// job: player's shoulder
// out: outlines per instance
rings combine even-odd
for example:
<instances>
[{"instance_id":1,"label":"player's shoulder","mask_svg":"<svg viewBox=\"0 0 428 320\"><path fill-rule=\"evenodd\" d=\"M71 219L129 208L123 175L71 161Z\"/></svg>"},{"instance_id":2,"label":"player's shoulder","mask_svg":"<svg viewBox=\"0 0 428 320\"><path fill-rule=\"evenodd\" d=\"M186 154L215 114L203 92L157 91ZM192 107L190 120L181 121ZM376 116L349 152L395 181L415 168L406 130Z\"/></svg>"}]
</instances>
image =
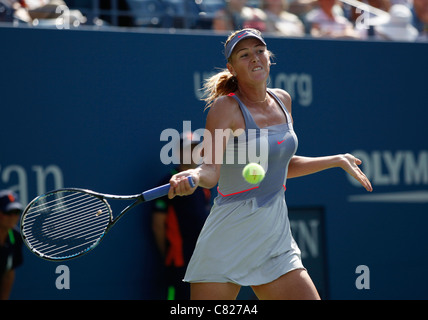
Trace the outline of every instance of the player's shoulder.
<instances>
[{"instance_id":1,"label":"player's shoulder","mask_svg":"<svg viewBox=\"0 0 428 320\"><path fill-rule=\"evenodd\" d=\"M282 102L290 113L291 113L292 98L288 92L282 89L276 88L275 89L271 89L271 90Z\"/></svg>"},{"instance_id":2,"label":"player's shoulder","mask_svg":"<svg viewBox=\"0 0 428 320\"><path fill-rule=\"evenodd\" d=\"M221 96L215 99L211 107L211 109L215 109L217 111L233 111L239 107L238 103L233 97L234 93L232 93L228 95Z\"/></svg>"},{"instance_id":3,"label":"player's shoulder","mask_svg":"<svg viewBox=\"0 0 428 320\"><path fill-rule=\"evenodd\" d=\"M278 88L273 88L275 89L271 89L272 92L285 103L288 102L288 103L291 102L291 98L290 94L286 91L282 89Z\"/></svg>"},{"instance_id":4,"label":"player's shoulder","mask_svg":"<svg viewBox=\"0 0 428 320\"><path fill-rule=\"evenodd\" d=\"M213 117L221 119L233 119L235 114L239 114L240 110L238 103L231 95L224 95L226 96L221 96L215 99L210 108L208 112L208 117Z\"/></svg>"}]
</instances>

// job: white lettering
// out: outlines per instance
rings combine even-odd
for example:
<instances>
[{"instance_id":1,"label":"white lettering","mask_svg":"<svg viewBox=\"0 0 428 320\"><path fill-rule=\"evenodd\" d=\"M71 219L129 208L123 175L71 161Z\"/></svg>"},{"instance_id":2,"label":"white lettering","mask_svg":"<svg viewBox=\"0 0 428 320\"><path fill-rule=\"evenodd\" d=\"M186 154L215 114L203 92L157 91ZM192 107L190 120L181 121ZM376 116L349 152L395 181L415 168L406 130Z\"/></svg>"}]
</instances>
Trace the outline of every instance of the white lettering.
<instances>
[{"instance_id":1,"label":"white lettering","mask_svg":"<svg viewBox=\"0 0 428 320\"><path fill-rule=\"evenodd\" d=\"M414 184L428 184L428 151L424 151L419 153L417 162L413 153L406 153L405 156L404 176L404 180L407 185Z\"/></svg>"},{"instance_id":2,"label":"white lettering","mask_svg":"<svg viewBox=\"0 0 428 320\"><path fill-rule=\"evenodd\" d=\"M313 97L312 77L310 74L302 73L299 74L295 73L287 74L282 72L275 75L272 82L274 87L283 89L289 93L291 97L297 101L301 106L306 107L312 105ZM200 72L196 71L193 73L194 89L195 98L199 100L202 99L204 94L202 90L204 81L208 78L215 74L215 72Z\"/></svg>"},{"instance_id":3,"label":"white lettering","mask_svg":"<svg viewBox=\"0 0 428 320\"><path fill-rule=\"evenodd\" d=\"M403 184L408 185L428 185L428 150L422 150L418 152L410 151L397 151L394 153L390 151L372 151L371 153L361 150L356 150L352 154L363 161L362 162L361 169L371 181L373 185L382 186L387 186ZM360 184L353 178L349 175L347 175L350 182L355 186L360 186Z\"/></svg>"},{"instance_id":4,"label":"white lettering","mask_svg":"<svg viewBox=\"0 0 428 320\"><path fill-rule=\"evenodd\" d=\"M399 176L400 167L401 167L403 160L403 153L397 153L395 157L393 155L390 151L385 151L384 153L383 151L383 156L387 169L387 170L390 174L390 177L389 182L391 185L395 185L399 184L400 177Z\"/></svg>"},{"instance_id":5,"label":"white lettering","mask_svg":"<svg viewBox=\"0 0 428 320\"><path fill-rule=\"evenodd\" d=\"M358 265L355 271L356 274L360 274L357 278L355 282L355 285L358 290L365 289L370 289L370 271L367 265Z\"/></svg>"},{"instance_id":6,"label":"white lettering","mask_svg":"<svg viewBox=\"0 0 428 320\"><path fill-rule=\"evenodd\" d=\"M58 5L55 10L56 14L59 14L58 18L56 18L56 25L57 29L64 29L69 30L70 28L70 12L69 8L65 5Z\"/></svg>"},{"instance_id":7,"label":"white lettering","mask_svg":"<svg viewBox=\"0 0 428 320\"><path fill-rule=\"evenodd\" d=\"M268 156L269 152L268 129L250 129L247 131L240 129L233 131L230 129L215 129L214 136L207 130L201 128L194 131L200 136L203 136L203 141L194 141L198 143L192 152L190 146L184 148L182 160L185 165L193 162L198 164L202 163L202 159L207 164L223 164L234 164L232 163L245 164L251 162L259 163L267 172L268 168ZM180 164L180 155L180 134L176 129L169 128L162 131L160 136L160 140L169 142L161 148L160 155L161 162L166 165L171 164ZM183 132L191 132L191 121L183 121ZM232 139L233 137L237 137L237 144ZM226 145L226 149L222 150L224 145ZM213 150L216 152L212 155Z\"/></svg>"},{"instance_id":8,"label":"white lettering","mask_svg":"<svg viewBox=\"0 0 428 320\"><path fill-rule=\"evenodd\" d=\"M173 163L175 164L179 162L179 150L180 136L177 130L169 128L162 131L160 137L160 141L168 141L171 136L171 140L163 146L160 152L160 159L163 164L168 164Z\"/></svg>"},{"instance_id":9,"label":"white lettering","mask_svg":"<svg viewBox=\"0 0 428 320\"><path fill-rule=\"evenodd\" d=\"M376 184L381 185L388 185L389 183L389 175L386 175L382 174L382 164L381 159L382 161L382 156L380 152L376 151L372 153L373 173L373 180L376 181Z\"/></svg>"},{"instance_id":10,"label":"white lettering","mask_svg":"<svg viewBox=\"0 0 428 320\"><path fill-rule=\"evenodd\" d=\"M307 107L311 105L313 97L312 82L312 76L304 73L298 74L293 73L291 74L280 73L275 76L274 82L274 87L283 89L288 92L293 99L296 99L301 106Z\"/></svg>"},{"instance_id":11,"label":"white lettering","mask_svg":"<svg viewBox=\"0 0 428 320\"><path fill-rule=\"evenodd\" d=\"M173 315L197 315L199 319L200 316L201 317L204 311L204 307L200 307L184 306L177 304L177 306L172 306L170 310L170 314Z\"/></svg>"},{"instance_id":12,"label":"white lettering","mask_svg":"<svg viewBox=\"0 0 428 320\"><path fill-rule=\"evenodd\" d=\"M64 265L60 265L56 267L55 273L60 275L56 278L55 285L58 290L66 289L66 290L70 289L70 271L68 266Z\"/></svg>"},{"instance_id":13,"label":"white lettering","mask_svg":"<svg viewBox=\"0 0 428 320\"><path fill-rule=\"evenodd\" d=\"M362 7L360 8L356 8L355 10L356 14L361 13L357 18L355 22L356 27L360 28L361 29L369 29L370 25L370 14L366 7Z\"/></svg>"},{"instance_id":14,"label":"white lettering","mask_svg":"<svg viewBox=\"0 0 428 320\"><path fill-rule=\"evenodd\" d=\"M53 182L53 189L58 189L63 187L63 177L61 169L57 166L55 165L50 165L45 168L42 167L37 165L32 167L33 171L36 173L37 193L38 195L46 193L47 177L52 174Z\"/></svg>"},{"instance_id":15,"label":"white lettering","mask_svg":"<svg viewBox=\"0 0 428 320\"><path fill-rule=\"evenodd\" d=\"M257 137L257 129L248 129L248 163L259 163L267 172L268 160L269 145L268 138L268 129L260 129L260 135L258 140Z\"/></svg>"},{"instance_id":16,"label":"white lettering","mask_svg":"<svg viewBox=\"0 0 428 320\"><path fill-rule=\"evenodd\" d=\"M25 170L22 166L16 165L10 165L5 167L2 171L1 176L1 182L7 185L7 190L8 189L17 192L20 198L20 203L24 204L28 203L28 186L27 175ZM12 173L15 173L17 178L17 183L14 185L8 185L11 181L10 182Z\"/></svg>"},{"instance_id":17,"label":"white lettering","mask_svg":"<svg viewBox=\"0 0 428 320\"><path fill-rule=\"evenodd\" d=\"M25 206L29 200L29 177L35 177L36 193L38 195L45 193L49 185L49 189L57 189L62 188L64 183L63 174L61 168L56 165L49 165L45 167L38 165L32 166L32 170L35 174L35 176L28 173L23 166L14 164L3 167L0 164L0 184L3 184L0 189L8 189L18 193L20 201Z\"/></svg>"},{"instance_id":18,"label":"white lettering","mask_svg":"<svg viewBox=\"0 0 428 320\"><path fill-rule=\"evenodd\" d=\"M186 144L188 143L184 144L183 143L182 158L183 164L191 164L192 162L192 157L191 150L192 152L191 144ZM183 121L183 134L186 133L191 132L191 121Z\"/></svg>"}]
</instances>

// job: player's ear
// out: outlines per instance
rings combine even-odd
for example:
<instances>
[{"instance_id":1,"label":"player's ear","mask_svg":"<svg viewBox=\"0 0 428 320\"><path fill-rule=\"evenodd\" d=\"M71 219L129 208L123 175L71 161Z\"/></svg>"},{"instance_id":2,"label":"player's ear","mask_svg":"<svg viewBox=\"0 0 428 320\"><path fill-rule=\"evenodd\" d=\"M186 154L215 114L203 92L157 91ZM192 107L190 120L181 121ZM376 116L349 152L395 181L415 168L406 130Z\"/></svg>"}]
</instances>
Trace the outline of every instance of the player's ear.
<instances>
[{"instance_id":1,"label":"player's ear","mask_svg":"<svg viewBox=\"0 0 428 320\"><path fill-rule=\"evenodd\" d=\"M231 63L228 62L227 64L227 68L232 75L235 76L236 76L236 72L235 72L233 67Z\"/></svg>"}]
</instances>

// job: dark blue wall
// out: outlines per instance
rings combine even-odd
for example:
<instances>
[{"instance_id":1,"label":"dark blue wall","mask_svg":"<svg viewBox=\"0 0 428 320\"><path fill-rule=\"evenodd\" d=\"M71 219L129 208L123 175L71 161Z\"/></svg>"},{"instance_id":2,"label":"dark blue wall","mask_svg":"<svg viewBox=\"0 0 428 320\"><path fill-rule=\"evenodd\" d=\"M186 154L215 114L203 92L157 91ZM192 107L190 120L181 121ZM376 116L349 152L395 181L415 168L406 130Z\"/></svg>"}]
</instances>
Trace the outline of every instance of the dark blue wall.
<instances>
[{"instance_id":1,"label":"dark blue wall","mask_svg":"<svg viewBox=\"0 0 428 320\"><path fill-rule=\"evenodd\" d=\"M293 116L299 141L299 155L313 156L353 152L366 162L362 166L372 180L375 191L366 199L364 190L351 182L344 173L337 169L289 181L287 185L287 201L290 207L323 207L325 215L326 253L329 297L333 299L428 299L428 237L425 230L428 220L428 135L427 44L267 38L269 48L276 56L271 75L271 86L279 86L289 91L293 98ZM174 128L181 132L184 120L191 121L192 129L203 128L205 116L203 103L198 100L202 78L225 64L222 54L223 36L176 34L45 30L0 28L2 43L0 81L0 140L0 188L11 188L19 192L25 202L42 192L60 186L83 187L106 193L133 194L156 185L159 178L167 169L158 156L165 142L159 140L163 129ZM57 264L36 258L25 249L25 264L18 269L12 299L148 299L160 297L160 260L152 238L148 205L143 205L120 221L96 250L81 258L64 263L70 268L71 290L56 290L55 284ZM370 270L370 290L358 290L355 285L358 265L367 265Z\"/></svg>"}]
</instances>

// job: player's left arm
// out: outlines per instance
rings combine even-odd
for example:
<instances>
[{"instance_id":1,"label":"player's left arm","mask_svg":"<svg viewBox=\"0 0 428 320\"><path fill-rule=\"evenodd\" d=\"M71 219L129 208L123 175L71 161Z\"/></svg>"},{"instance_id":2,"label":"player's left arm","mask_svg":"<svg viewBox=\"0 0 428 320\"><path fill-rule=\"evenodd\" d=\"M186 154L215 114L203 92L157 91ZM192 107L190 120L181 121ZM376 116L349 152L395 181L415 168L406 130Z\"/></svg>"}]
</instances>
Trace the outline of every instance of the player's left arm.
<instances>
[{"instance_id":1,"label":"player's left arm","mask_svg":"<svg viewBox=\"0 0 428 320\"><path fill-rule=\"evenodd\" d=\"M320 157L313 157L293 156L289 164L287 178L293 178L308 175L328 169L338 167L343 169L358 181L367 191L371 192L373 189L369 180L359 167L362 162L361 160L348 153L344 154Z\"/></svg>"}]
</instances>

